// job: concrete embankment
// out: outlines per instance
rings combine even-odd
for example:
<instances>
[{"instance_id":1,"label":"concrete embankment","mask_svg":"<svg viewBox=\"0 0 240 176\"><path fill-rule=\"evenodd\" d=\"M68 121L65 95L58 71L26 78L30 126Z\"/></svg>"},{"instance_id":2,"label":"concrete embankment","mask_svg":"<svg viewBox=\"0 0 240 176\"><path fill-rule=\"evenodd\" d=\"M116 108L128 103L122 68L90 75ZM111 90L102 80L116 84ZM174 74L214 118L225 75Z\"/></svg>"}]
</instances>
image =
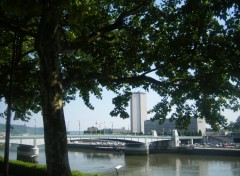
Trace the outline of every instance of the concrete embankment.
<instances>
[{"instance_id":1,"label":"concrete embankment","mask_svg":"<svg viewBox=\"0 0 240 176\"><path fill-rule=\"evenodd\" d=\"M204 155L221 156L233 156L240 157L240 149L236 149L220 148L189 148L184 151L183 150L184 154L195 155Z\"/></svg>"},{"instance_id":2,"label":"concrete embankment","mask_svg":"<svg viewBox=\"0 0 240 176\"><path fill-rule=\"evenodd\" d=\"M174 148L166 148L150 150L149 152L152 153L172 153L177 154L194 155L203 155L220 156L229 156L240 157L240 149L222 148L200 148L182 147L178 147Z\"/></svg>"},{"instance_id":3,"label":"concrete embankment","mask_svg":"<svg viewBox=\"0 0 240 176\"><path fill-rule=\"evenodd\" d=\"M92 150L103 151L107 151L120 152L124 150L124 147L123 146L109 145L100 144L88 143L68 143L67 145L69 150L74 149L87 149Z\"/></svg>"}]
</instances>

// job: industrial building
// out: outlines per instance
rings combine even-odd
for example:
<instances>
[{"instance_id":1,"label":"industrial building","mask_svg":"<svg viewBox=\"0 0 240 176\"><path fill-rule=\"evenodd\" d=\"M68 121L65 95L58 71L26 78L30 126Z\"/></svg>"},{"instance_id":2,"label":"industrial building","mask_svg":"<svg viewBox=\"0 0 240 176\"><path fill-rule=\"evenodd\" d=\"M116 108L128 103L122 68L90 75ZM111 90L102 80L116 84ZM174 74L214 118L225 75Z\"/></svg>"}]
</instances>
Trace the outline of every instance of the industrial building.
<instances>
[{"instance_id":1,"label":"industrial building","mask_svg":"<svg viewBox=\"0 0 240 176\"><path fill-rule=\"evenodd\" d=\"M159 123L158 125L158 121L156 121L146 120L144 124L145 132L145 134L151 134L152 130L154 130L156 131L158 135L167 135L171 133L173 129L177 129L176 128L175 122L172 122L168 119L166 119L164 123L160 125ZM195 134L201 132L202 135L205 135L206 133L206 124L205 119L197 118L192 118L190 124L188 128L188 130L179 130L179 132L180 134L189 133Z\"/></svg>"}]
</instances>

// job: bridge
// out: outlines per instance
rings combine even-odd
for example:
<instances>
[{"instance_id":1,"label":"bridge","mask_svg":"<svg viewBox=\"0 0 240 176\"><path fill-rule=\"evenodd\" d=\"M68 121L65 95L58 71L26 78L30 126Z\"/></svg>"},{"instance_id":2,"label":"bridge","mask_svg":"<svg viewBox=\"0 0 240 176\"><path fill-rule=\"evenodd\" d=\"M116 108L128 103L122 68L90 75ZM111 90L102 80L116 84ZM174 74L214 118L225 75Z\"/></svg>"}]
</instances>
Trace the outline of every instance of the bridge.
<instances>
[{"instance_id":1,"label":"bridge","mask_svg":"<svg viewBox=\"0 0 240 176\"><path fill-rule=\"evenodd\" d=\"M153 142L160 141L169 140L173 140L174 138L174 136L153 136L147 135L149 136L141 135L143 136L137 135L111 135L113 134L108 135L104 134L100 135L88 135L82 134L84 135L68 135L67 137L68 141L72 140L71 141L84 139L103 140L111 140L122 141L126 143L131 142L147 144L149 144ZM10 144L20 144L35 145L40 146L45 144L44 141L44 136L42 135L31 135L29 136L11 136L10 139ZM192 142L195 139L203 139L203 136L178 136L178 140L189 140L191 144ZM1 136L0 139L0 143L4 143L5 142L5 138Z\"/></svg>"},{"instance_id":2,"label":"bridge","mask_svg":"<svg viewBox=\"0 0 240 176\"><path fill-rule=\"evenodd\" d=\"M68 135L67 137L68 141L80 140L84 139L97 140L110 140L123 141L125 142L130 141L143 143L147 143L164 140L171 140L171 136L160 136L156 137L152 136L144 136L120 135ZM10 139L10 144L18 144L35 145L39 146L45 144L43 135L39 135L33 136L34 135L31 135L27 136L11 136ZM5 138L4 137L0 137L0 143L4 143L5 142Z\"/></svg>"},{"instance_id":3,"label":"bridge","mask_svg":"<svg viewBox=\"0 0 240 176\"><path fill-rule=\"evenodd\" d=\"M173 130L173 135L171 136L150 136L141 135L143 136L137 135L104 135L106 134L100 135L68 135L67 138L69 143L73 141L94 140L103 140L120 141L125 143L124 151L125 153L130 155L135 154L143 154L145 155L149 153L149 147L151 143L159 141L168 141L168 146L171 147L178 147L180 143L181 140L189 140L189 143L192 144L194 139L203 139L203 137L201 136L178 136L177 130ZM11 148L16 148L21 144L32 145L40 147L38 148L43 148L44 144L44 136L42 135L35 135L33 136L11 136L10 139ZM0 143L4 143L5 141L4 137L0 137Z\"/></svg>"}]
</instances>

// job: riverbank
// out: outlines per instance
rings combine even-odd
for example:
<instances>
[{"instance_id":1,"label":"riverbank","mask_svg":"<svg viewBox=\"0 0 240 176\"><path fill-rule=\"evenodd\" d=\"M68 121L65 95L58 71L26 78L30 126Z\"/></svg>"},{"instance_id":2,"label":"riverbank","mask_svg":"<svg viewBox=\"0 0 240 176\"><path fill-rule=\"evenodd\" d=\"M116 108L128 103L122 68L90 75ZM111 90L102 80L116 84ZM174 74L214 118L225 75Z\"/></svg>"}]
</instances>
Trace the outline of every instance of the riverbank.
<instances>
[{"instance_id":1,"label":"riverbank","mask_svg":"<svg viewBox=\"0 0 240 176\"><path fill-rule=\"evenodd\" d=\"M153 153L171 153L176 154L193 155L200 155L217 156L227 156L240 157L240 149L222 148L209 148L187 147L177 147L175 148L167 148L157 149L153 149L148 152Z\"/></svg>"},{"instance_id":2,"label":"riverbank","mask_svg":"<svg viewBox=\"0 0 240 176\"><path fill-rule=\"evenodd\" d=\"M194 155L200 155L219 156L227 156L240 157L240 149L228 148L211 148L203 147L205 148L199 147L174 147L176 148L168 147L163 147L161 148L149 148L149 152L150 154L159 153L171 153L175 154ZM99 151L115 152L119 152L124 153L125 150L123 146L116 146L110 145L112 146L106 145L98 145L90 143L69 143L68 146L69 149L81 150L84 149Z\"/></svg>"}]
</instances>

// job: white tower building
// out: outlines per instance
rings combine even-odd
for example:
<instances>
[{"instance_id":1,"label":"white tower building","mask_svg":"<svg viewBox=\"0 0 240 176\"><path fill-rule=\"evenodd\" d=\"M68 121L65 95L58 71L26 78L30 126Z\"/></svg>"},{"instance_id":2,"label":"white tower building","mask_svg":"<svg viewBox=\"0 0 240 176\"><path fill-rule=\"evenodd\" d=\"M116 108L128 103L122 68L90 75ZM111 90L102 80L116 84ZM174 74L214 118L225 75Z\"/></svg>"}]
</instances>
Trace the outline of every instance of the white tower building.
<instances>
[{"instance_id":1,"label":"white tower building","mask_svg":"<svg viewBox=\"0 0 240 176\"><path fill-rule=\"evenodd\" d=\"M146 94L144 93L138 92L136 93L132 93L131 102L131 132L134 133L143 133L144 135L144 122L147 118L147 109L146 98Z\"/></svg>"}]
</instances>

